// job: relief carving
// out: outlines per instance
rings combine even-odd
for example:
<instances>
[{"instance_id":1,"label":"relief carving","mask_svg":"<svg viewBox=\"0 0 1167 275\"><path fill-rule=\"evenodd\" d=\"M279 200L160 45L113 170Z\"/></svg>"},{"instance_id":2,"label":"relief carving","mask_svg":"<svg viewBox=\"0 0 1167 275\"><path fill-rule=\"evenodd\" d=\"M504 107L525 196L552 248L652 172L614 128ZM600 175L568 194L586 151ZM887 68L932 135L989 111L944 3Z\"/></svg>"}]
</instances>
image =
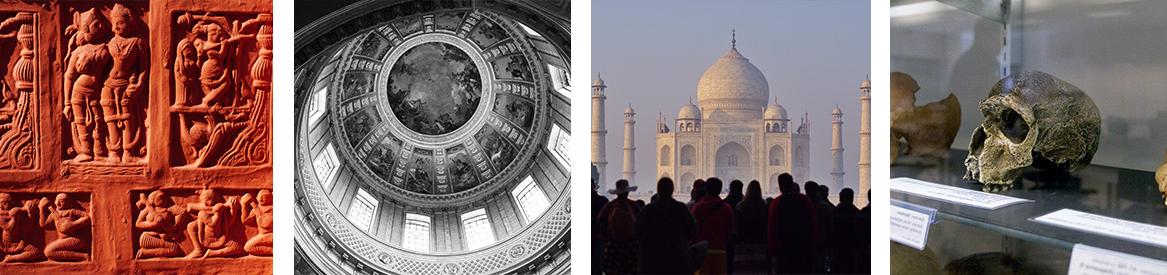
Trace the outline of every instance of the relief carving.
<instances>
[{"instance_id":1,"label":"relief carving","mask_svg":"<svg viewBox=\"0 0 1167 275\"><path fill-rule=\"evenodd\" d=\"M187 13L178 17L177 25L187 33L177 44L173 71L175 87L174 103L170 110L176 115L183 158L180 165L191 167L233 166L263 165L269 162L270 118L270 99L272 72L272 19L270 14L262 14L244 21L209 14L197 15Z\"/></svg>"},{"instance_id":2,"label":"relief carving","mask_svg":"<svg viewBox=\"0 0 1167 275\"><path fill-rule=\"evenodd\" d=\"M2 105L0 105L0 169L33 169L38 159L36 140L35 122L32 116L36 114L36 79L37 63L35 59L36 47L35 14L28 12L20 12L0 23L0 40L7 40L15 37L17 42L14 51L19 51L19 58L8 72L15 83L14 87L9 85L4 79L0 77L0 91L2 91Z\"/></svg>"},{"instance_id":3,"label":"relief carving","mask_svg":"<svg viewBox=\"0 0 1167 275\"><path fill-rule=\"evenodd\" d=\"M35 226L31 212L33 208L33 201L25 201L21 205L19 201L14 202L10 194L6 193L0 193L0 228L2 228L2 238L0 238L0 254L3 258L0 263L25 262L30 262L42 260L41 248L33 245L31 242L33 236L29 233Z\"/></svg>"},{"instance_id":4,"label":"relief carving","mask_svg":"<svg viewBox=\"0 0 1167 275\"><path fill-rule=\"evenodd\" d=\"M264 189L254 192L226 191L227 195L219 194L217 189L177 190L170 191L156 190L139 193L135 207L138 211L135 226L138 236L136 259L165 258L231 258L251 255L268 257L272 256L273 236L273 210L271 190Z\"/></svg>"},{"instance_id":5,"label":"relief carving","mask_svg":"<svg viewBox=\"0 0 1167 275\"><path fill-rule=\"evenodd\" d=\"M72 160L66 160L66 164L100 167L77 169L80 173L115 174L137 173L145 169L126 169L125 167L144 166L146 153L146 130L147 78L149 52L147 44L135 28L140 23L131 10L120 4L116 4L110 9L108 21L103 13L95 8L79 13L74 11L73 24L64 30L68 37L63 90L66 105L62 108L65 119L70 122L72 146L66 150L66 156L72 156Z\"/></svg>"},{"instance_id":6,"label":"relief carving","mask_svg":"<svg viewBox=\"0 0 1167 275\"><path fill-rule=\"evenodd\" d=\"M61 262L88 261L89 257L88 251L89 245L89 235L90 217L88 212L80 207L77 202L69 198L67 194L61 193L56 196L51 206L47 198L42 198L39 203L41 225L47 230L56 230L58 238L47 245L44 254L51 260Z\"/></svg>"},{"instance_id":7,"label":"relief carving","mask_svg":"<svg viewBox=\"0 0 1167 275\"><path fill-rule=\"evenodd\" d=\"M38 200L36 194L14 195L10 193L0 193L0 227L3 233L0 239L0 263L53 261L58 262L67 262L88 261L90 257L90 215L85 202L78 201L65 193L56 194L51 203L47 196L41 196ZM38 244L45 244L43 251Z\"/></svg>"}]
</instances>

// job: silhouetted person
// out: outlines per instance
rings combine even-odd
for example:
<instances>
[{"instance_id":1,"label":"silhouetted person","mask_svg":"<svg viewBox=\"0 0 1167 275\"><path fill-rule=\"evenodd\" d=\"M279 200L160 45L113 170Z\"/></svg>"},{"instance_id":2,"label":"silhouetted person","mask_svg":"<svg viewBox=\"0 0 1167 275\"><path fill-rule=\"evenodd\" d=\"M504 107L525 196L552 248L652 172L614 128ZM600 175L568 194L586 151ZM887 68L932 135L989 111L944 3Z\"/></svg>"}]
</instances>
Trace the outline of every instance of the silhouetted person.
<instances>
[{"instance_id":1,"label":"silhouetted person","mask_svg":"<svg viewBox=\"0 0 1167 275\"><path fill-rule=\"evenodd\" d=\"M733 243L734 249L730 263L735 272L766 272L765 270L751 269L761 267L757 265L765 263L766 251L766 236L768 209L767 203L763 197L760 183L754 179L747 186L743 200L735 206L736 213L735 222L738 222L735 226L736 232ZM747 266L738 266L737 261L742 261Z\"/></svg>"},{"instance_id":2,"label":"silhouetted person","mask_svg":"<svg viewBox=\"0 0 1167 275\"><path fill-rule=\"evenodd\" d=\"M778 178L781 194L771 202L768 217L768 241L769 251L774 260L776 271L782 274L800 274L811 273L813 264L812 248L815 231L815 221L811 203L808 197L798 192L798 186L788 173L782 173Z\"/></svg>"},{"instance_id":3,"label":"silhouetted person","mask_svg":"<svg viewBox=\"0 0 1167 275\"><path fill-rule=\"evenodd\" d=\"M742 201L743 197L743 190L744 184L739 180L732 180L729 186L729 192L725 197L724 201L731 206L735 206Z\"/></svg>"},{"instance_id":4,"label":"silhouetted person","mask_svg":"<svg viewBox=\"0 0 1167 275\"><path fill-rule=\"evenodd\" d=\"M816 228L815 237L812 244L812 251L810 251L813 255L812 263L813 263L812 269L814 273L825 273L826 269L827 251L826 247L825 234L821 234L823 230L822 226L823 222L821 220L822 214L817 211L817 202L818 194L821 190L820 185L813 181L807 181L804 185L805 194L811 201L811 208L814 209L815 217L818 226Z\"/></svg>"},{"instance_id":5,"label":"silhouetted person","mask_svg":"<svg viewBox=\"0 0 1167 275\"><path fill-rule=\"evenodd\" d=\"M743 184L740 180L732 180L729 185L729 192L724 200L731 209L736 219L738 215L736 208L736 205L742 200L743 196L742 192ZM729 241L727 244L727 273L733 273L734 269L733 263L735 259L734 255L735 253L735 245L737 241L736 231L731 233Z\"/></svg>"},{"instance_id":6,"label":"silhouetted person","mask_svg":"<svg viewBox=\"0 0 1167 275\"><path fill-rule=\"evenodd\" d=\"M709 178L705 183L706 193L698 203L694 206L692 211L698 226L698 241L707 241L709 245L707 254L699 271L700 274L727 274L727 254L726 250L730 235L734 230L735 221L732 208L719 197L723 186L721 180L717 178Z\"/></svg>"},{"instance_id":7,"label":"silhouetted person","mask_svg":"<svg viewBox=\"0 0 1167 275\"><path fill-rule=\"evenodd\" d=\"M705 193L705 181L700 179L695 180L690 191L690 200L685 205L691 210L696 203L700 201L702 197Z\"/></svg>"},{"instance_id":8,"label":"silhouetted person","mask_svg":"<svg viewBox=\"0 0 1167 275\"><path fill-rule=\"evenodd\" d=\"M859 211L853 204L854 195L852 189L845 188L839 192L839 198L840 202L836 207L834 214L833 230L832 237L832 271L836 273L855 273L858 259L858 234L870 234L870 232L858 232L856 220Z\"/></svg>"},{"instance_id":9,"label":"silhouetted person","mask_svg":"<svg viewBox=\"0 0 1167 275\"><path fill-rule=\"evenodd\" d=\"M859 247L858 256L858 265L856 271L860 273L870 273L871 267L871 263L870 259L871 253L870 239L871 225L871 193L868 189L867 196L867 205L861 209L858 215L858 222L859 224L857 234Z\"/></svg>"},{"instance_id":10,"label":"silhouetted person","mask_svg":"<svg viewBox=\"0 0 1167 275\"><path fill-rule=\"evenodd\" d=\"M597 221L592 223L592 232L593 236L592 241L592 270L593 274L601 274L603 270L603 259L604 243L600 235L603 230ZM591 194L591 219L595 220L603 208L609 200L598 193L598 180L599 174L596 167L592 164L591 169L591 179L592 183Z\"/></svg>"},{"instance_id":11,"label":"silhouetted person","mask_svg":"<svg viewBox=\"0 0 1167 275\"><path fill-rule=\"evenodd\" d=\"M825 249L821 255L816 255L816 258L820 257L823 258L824 266L820 266L816 262L816 271L821 268L825 267L826 257L830 255L832 241L833 215L835 207L828 199L829 191L829 187L824 185L820 185L812 198L812 203L814 208L815 218L817 224L817 228L816 232L819 234Z\"/></svg>"},{"instance_id":12,"label":"silhouetted person","mask_svg":"<svg viewBox=\"0 0 1167 275\"><path fill-rule=\"evenodd\" d=\"M738 214L735 219L738 223L736 227L739 243L761 244L766 243L766 232L768 208L762 194L759 181L751 181L747 188L746 193L742 201L735 206Z\"/></svg>"},{"instance_id":13,"label":"silhouetted person","mask_svg":"<svg viewBox=\"0 0 1167 275\"><path fill-rule=\"evenodd\" d=\"M642 210L637 221L636 230L640 248L638 256L640 273L649 274L668 274L693 273L695 265L692 261L689 251L689 243L697 236L697 226L693 216L684 204L673 199L673 181L668 177L658 180L656 199Z\"/></svg>"},{"instance_id":14,"label":"silhouetted person","mask_svg":"<svg viewBox=\"0 0 1167 275\"><path fill-rule=\"evenodd\" d=\"M639 209L635 202L628 199L628 193L638 188L634 186L630 187L628 181L621 179L616 182L616 188L608 191L609 194L616 194L617 198L613 199L601 210L596 222L601 229L601 239L606 242L604 254L604 273L609 274L632 274L636 273L637 242L635 240L635 230L637 215Z\"/></svg>"}]
</instances>

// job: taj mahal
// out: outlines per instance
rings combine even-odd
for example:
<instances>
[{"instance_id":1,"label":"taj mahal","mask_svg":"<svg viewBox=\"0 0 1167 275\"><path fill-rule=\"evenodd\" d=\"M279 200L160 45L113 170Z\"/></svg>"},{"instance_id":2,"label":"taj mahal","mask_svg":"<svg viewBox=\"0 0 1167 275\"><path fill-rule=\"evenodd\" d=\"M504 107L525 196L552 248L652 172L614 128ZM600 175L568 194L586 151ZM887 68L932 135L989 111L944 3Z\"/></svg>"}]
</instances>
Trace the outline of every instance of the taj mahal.
<instances>
[{"instance_id":1,"label":"taj mahal","mask_svg":"<svg viewBox=\"0 0 1167 275\"><path fill-rule=\"evenodd\" d=\"M777 175L789 173L800 183L811 180L831 186L834 194L844 186L842 132L842 110L836 106L831 113L832 140L831 147L832 167L832 179L809 179L810 156L826 152L809 152L811 138L809 114L805 114L793 121L777 98L771 98L767 77L736 48L736 33L729 50L704 71L697 85L696 104L692 100L680 107L675 118L670 121L662 114L658 115L655 124L655 176L676 179L678 193L687 193L696 179L718 177L727 182L737 179L746 182L757 180L762 183L763 194L773 195L778 193ZM607 130L604 117L606 83L599 75L592 83L592 164L599 170L601 191L616 181L608 175L605 151ZM865 193L869 190L870 140L870 80L863 80L858 89L861 109L859 177L860 181L856 190L856 203L866 203ZM627 106L623 115L624 139L621 179L634 179L636 174L634 136L636 112L631 106Z\"/></svg>"}]
</instances>

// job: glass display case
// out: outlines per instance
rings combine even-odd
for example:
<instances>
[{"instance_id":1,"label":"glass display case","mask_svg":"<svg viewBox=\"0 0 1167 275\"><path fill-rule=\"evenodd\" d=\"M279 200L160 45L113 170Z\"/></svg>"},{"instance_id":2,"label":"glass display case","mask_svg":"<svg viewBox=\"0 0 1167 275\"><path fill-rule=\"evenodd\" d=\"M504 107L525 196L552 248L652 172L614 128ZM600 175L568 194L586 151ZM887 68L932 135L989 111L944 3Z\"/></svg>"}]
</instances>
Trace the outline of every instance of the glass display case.
<instances>
[{"instance_id":1,"label":"glass display case","mask_svg":"<svg viewBox=\"0 0 1167 275\"><path fill-rule=\"evenodd\" d=\"M937 210L923 251L893 243L893 274L904 274L931 268L985 266L993 265L1024 269L1040 274L1066 274L1076 245L1084 245L1151 259L1167 260L1167 247L1044 224L1033 219L1064 208L1154 226L1167 226L1167 207L1154 173L1163 162L1167 144L1167 31L1166 1L1115 0L1105 1L1071 0L985 0L891 1L891 71L906 73L916 81L915 106L941 101L951 94L959 101L959 126L949 152L934 158L893 158L891 178L906 177L981 192L983 184L963 179L973 133L986 117L979 107L999 80L1016 73L1039 70L1080 88L1096 105L1101 119L1097 148L1087 166L1067 175L1026 167L1010 189L996 193L1033 201L992 210L984 209L893 191L891 199ZM999 160L984 158L981 163Z\"/></svg>"}]
</instances>

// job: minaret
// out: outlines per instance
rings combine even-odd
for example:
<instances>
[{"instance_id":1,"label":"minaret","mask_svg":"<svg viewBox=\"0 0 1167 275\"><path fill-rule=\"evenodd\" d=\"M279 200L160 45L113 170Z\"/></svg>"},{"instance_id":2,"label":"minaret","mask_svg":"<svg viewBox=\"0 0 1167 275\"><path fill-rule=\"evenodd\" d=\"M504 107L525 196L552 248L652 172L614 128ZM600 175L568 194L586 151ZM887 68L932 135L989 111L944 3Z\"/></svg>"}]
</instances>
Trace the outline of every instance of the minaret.
<instances>
[{"instance_id":1,"label":"minaret","mask_svg":"<svg viewBox=\"0 0 1167 275\"><path fill-rule=\"evenodd\" d=\"M860 89L861 95L860 99L861 115L860 135L859 180L859 189L856 195L857 206L867 205L867 198L870 187L870 149L870 93L871 83L869 77L861 83Z\"/></svg>"},{"instance_id":2,"label":"minaret","mask_svg":"<svg viewBox=\"0 0 1167 275\"><path fill-rule=\"evenodd\" d=\"M634 142L634 135L635 113L630 104L629 104L624 113L624 135L623 158L623 178L629 181L632 187L635 182L635 159L634 155L636 150Z\"/></svg>"},{"instance_id":3,"label":"minaret","mask_svg":"<svg viewBox=\"0 0 1167 275\"><path fill-rule=\"evenodd\" d=\"M843 153L844 149L842 143L842 127L843 123L842 118L843 114L840 108L837 105L832 112L832 146L831 148L833 164L833 168L831 173L833 180L834 190L841 190L845 187L844 182Z\"/></svg>"},{"instance_id":4,"label":"minaret","mask_svg":"<svg viewBox=\"0 0 1167 275\"><path fill-rule=\"evenodd\" d=\"M597 74L597 79L593 82L592 89L592 108L591 153L592 165L596 166L598 173L598 188L601 193L605 192L610 184L606 179L606 166L608 162L606 160L606 136L607 132L604 119L605 110L604 103L606 99L605 92L606 86L601 77Z\"/></svg>"}]
</instances>

